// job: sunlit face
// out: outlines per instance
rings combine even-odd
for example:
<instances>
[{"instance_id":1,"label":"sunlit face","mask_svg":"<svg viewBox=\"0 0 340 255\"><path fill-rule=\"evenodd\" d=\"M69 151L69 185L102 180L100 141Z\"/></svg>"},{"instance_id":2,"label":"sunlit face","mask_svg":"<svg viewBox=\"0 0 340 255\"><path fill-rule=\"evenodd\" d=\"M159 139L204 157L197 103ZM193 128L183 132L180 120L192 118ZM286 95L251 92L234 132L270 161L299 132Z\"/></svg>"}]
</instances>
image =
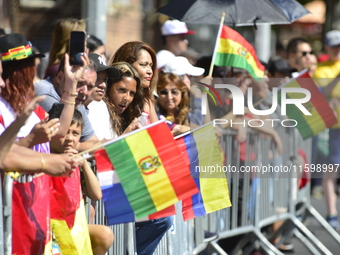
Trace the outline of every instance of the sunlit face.
<instances>
[{"instance_id":1,"label":"sunlit face","mask_svg":"<svg viewBox=\"0 0 340 255\"><path fill-rule=\"evenodd\" d=\"M178 35L173 35L169 36L169 41L172 45L172 49L175 51L175 55L178 55L186 51L189 43L187 37L187 35L183 34L176 34Z\"/></svg>"},{"instance_id":2,"label":"sunlit face","mask_svg":"<svg viewBox=\"0 0 340 255\"><path fill-rule=\"evenodd\" d=\"M78 147L82 131L81 126L77 123L75 123L71 125L68 130L67 133L64 138L61 138L61 142L62 146L64 152L69 150L72 149L77 149Z\"/></svg>"},{"instance_id":3,"label":"sunlit face","mask_svg":"<svg viewBox=\"0 0 340 255\"><path fill-rule=\"evenodd\" d=\"M304 42L299 44L298 43L296 52L291 52L289 55L289 61L290 65L298 70L298 72L300 72L305 69L310 67L313 63L313 59L312 55L314 55L311 46L307 43Z\"/></svg>"},{"instance_id":4,"label":"sunlit face","mask_svg":"<svg viewBox=\"0 0 340 255\"><path fill-rule=\"evenodd\" d=\"M2 77L2 71L3 73L2 64L0 60L0 94L1 96L1 92L4 87L5 87L5 83Z\"/></svg>"},{"instance_id":5,"label":"sunlit face","mask_svg":"<svg viewBox=\"0 0 340 255\"><path fill-rule=\"evenodd\" d=\"M95 85L95 86L92 90L90 95L90 99L93 101L101 101L105 93L107 85L106 86L108 75L108 74L107 70L103 70L105 71L97 72L97 79Z\"/></svg>"},{"instance_id":6,"label":"sunlit face","mask_svg":"<svg viewBox=\"0 0 340 255\"><path fill-rule=\"evenodd\" d=\"M138 56L137 60L132 64L132 67L134 67L138 73L140 77L141 81L141 84L143 88L146 88L150 86L150 83L153 76L153 69L152 71L153 64L151 56L146 50L140 50Z\"/></svg>"},{"instance_id":7,"label":"sunlit face","mask_svg":"<svg viewBox=\"0 0 340 255\"><path fill-rule=\"evenodd\" d=\"M111 101L115 106L119 114L123 113L125 110L133 100L136 93L136 90L137 84L136 80L130 77L122 77L124 78L120 81L115 83L111 86L109 93L109 97Z\"/></svg>"},{"instance_id":8,"label":"sunlit face","mask_svg":"<svg viewBox=\"0 0 340 255\"><path fill-rule=\"evenodd\" d=\"M171 82L164 88L159 90L158 93L159 97L158 99L158 103L169 113L173 113L180 103L182 98L181 92L173 82Z\"/></svg>"},{"instance_id":9,"label":"sunlit face","mask_svg":"<svg viewBox=\"0 0 340 255\"><path fill-rule=\"evenodd\" d=\"M97 79L97 75L96 71L87 69L85 69L82 75L80 80L78 82L77 86L76 91L78 94L75 101L76 103L76 107L78 107L82 105L89 97L93 88L95 87L95 84Z\"/></svg>"}]
</instances>

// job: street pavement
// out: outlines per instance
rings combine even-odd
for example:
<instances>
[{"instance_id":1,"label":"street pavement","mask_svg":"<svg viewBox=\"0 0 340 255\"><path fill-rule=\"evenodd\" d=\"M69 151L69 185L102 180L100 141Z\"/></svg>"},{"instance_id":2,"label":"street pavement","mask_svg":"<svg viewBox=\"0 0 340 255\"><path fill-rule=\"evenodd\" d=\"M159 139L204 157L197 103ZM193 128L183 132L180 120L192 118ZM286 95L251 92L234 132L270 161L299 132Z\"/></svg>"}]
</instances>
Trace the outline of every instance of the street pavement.
<instances>
[{"instance_id":1,"label":"street pavement","mask_svg":"<svg viewBox=\"0 0 340 255\"><path fill-rule=\"evenodd\" d=\"M336 242L322 226L313 218L309 217L305 224L308 228L323 244L328 250L332 252L333 255L340 255L340 244ZM308 255L312 254L303 244L299 239L293 237L292 241L294 245L294 252L288 254L304 255ZM324 198L318 199L311 198L311 203L314 208L325 218L326 214L327 214L325 201ZM337 203L337 209L340 213L340 199L338 196Z\"/></svg>"}]
</instances>

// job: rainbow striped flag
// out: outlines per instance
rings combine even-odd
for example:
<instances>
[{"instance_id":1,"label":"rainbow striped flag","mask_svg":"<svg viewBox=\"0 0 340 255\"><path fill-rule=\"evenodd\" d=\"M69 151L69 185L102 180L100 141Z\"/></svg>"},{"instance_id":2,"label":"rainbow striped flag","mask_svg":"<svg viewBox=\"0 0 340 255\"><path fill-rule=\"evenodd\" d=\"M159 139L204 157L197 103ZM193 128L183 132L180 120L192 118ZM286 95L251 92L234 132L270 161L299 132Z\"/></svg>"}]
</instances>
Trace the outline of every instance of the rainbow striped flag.
<instances>
[{"instance_id":1,"label":"rainbow striped flag","mask_svg":"<svg viewBox=\"0 0 340 255\"><path fill-rule=\"evenodd\" d=\"M215 60L213 65L220 66L228 66L240 68L247 70L254 78L263 78L264 74L265 67L260 63L257 57L255 50L251 44L243 37L239 33L232 29L224 25L222 28L217 48Z\"/></svg>"},{"instance_id":2,"label":"rainbow striped flag","mask_svg":"<svg viewBox=\"0 0 340 255\"><path fill-rule=\"evenodd\" d=\"M111 142L104 144L106 153L111 162L102 159L105 158L103 150L95 152L97 167L99 164L98 174L102 189L106 215L110 224L117 224L115 222L121 221L125 222L134 221L135 216L139 219L168 208L178 201L189 197L198 192L194 181L190 176L189 166L182 156L168 127L164 122L160 121L138 130ZM112 164L115 170L112 169L108 164ZM120 210L116 212L117 204ZM118 193L119 186L121 186L120 193ZM103 163L107 166L102 167Z\"/></svg>"},{"instance_id":3,"label":"rainbow striped flag","mask_svg":"<svg viewBox=\"0 0 340 255\"><path fill-rule=\"evenodd\" d=\"M199 128L194 130L190 133L176 139L179 147L184 155L190 163L190 171L200 192L182 201L182 209L183 219L186 221L193 218L205 215L212 212L231 206L228 185L225 173L222 171L224 164L224 153L220 146L212 123L209 123Z\"/></svg>"},{"instance_id":4,"label":"rainbow striped flag","mask_svg":"<svg viewBox=\"0 0 340 255\"><path fill-rule=\"evenodd\" d=\"M326 129L331 127L337 123L337 119L329 105L327 101L319 90L317 86L307 71L298 76L298 77L290 81L288 84L284 85L285 88L289 87L294 88L303 88L308 90L311 94L311 98L309 102L302 104L312 115L305 115L293 104L287 104L286 113L289 119L293 119L298 123L296 127L304 140L305 139L312 137ZM286 94L288 99L294 99L301 98L301 93L290 92ZM279 102L281 105L281 96L280 94L281 90L279 90Z\"/></svg>"}]
</instances>

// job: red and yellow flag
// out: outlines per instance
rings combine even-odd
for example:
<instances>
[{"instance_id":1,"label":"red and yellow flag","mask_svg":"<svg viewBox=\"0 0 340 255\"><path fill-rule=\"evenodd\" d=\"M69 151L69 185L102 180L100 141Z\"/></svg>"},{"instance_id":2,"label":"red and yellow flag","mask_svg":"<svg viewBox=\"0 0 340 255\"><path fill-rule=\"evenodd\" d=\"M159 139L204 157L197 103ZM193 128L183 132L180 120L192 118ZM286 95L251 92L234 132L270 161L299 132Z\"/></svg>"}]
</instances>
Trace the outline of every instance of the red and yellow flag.
<instances>
[{"instance_id":1,"label":"red and yellow flag","mask_svg":"<svg viewBox=\"0 0 340 255\"><path fill-rule=\"evenodd\" d=\"M219 40L217 49L216 56L214 63L217 66L228 66L240 68L247 70L254 78L263 78L264 74L265 67L260 63L256 55L255 49L253 47L247 40L234 30L224 25L221 32Z\"/></svg>"},{"instance_id":2,"label":"red and yellow flag","mask_svg":"<svg viewBox=\"0 0 340 255\"><path fill-rule=\"evenodd\" d=\"M329 105L327 101L319 90L317 86L313 80L310 76L308 72L304 72L295 79L291 80L288 84L283 87L288 88L288 87L297 88L303 88L308 90L311 94L311 98L309 102L303 104L306 109L312 114L310 115L304 115L295 104L287 104L286 115L291 119L295 120L297 123L296 127L300 133L303 139L306 139L314 136L321 132L327 128L331 128L333 126L337 123L337 119ZM292 99L296 99L301 98L301 93L291 92L286 94L287 98ZM279 99L281 98L279 95Z\"/></svg>"}]
</instances>

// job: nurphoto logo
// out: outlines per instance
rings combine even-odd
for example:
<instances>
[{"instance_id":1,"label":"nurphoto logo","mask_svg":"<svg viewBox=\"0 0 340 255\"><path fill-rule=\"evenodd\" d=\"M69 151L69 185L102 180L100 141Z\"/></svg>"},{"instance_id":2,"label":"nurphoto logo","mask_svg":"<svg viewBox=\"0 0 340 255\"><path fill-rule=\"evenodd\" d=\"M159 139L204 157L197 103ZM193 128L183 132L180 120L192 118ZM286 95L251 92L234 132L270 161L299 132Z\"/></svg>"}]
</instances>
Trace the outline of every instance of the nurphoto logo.
<instances>
[{"instance_id":1,"label":"nurphoto logo","mask_svg":"<svg viewBox=\"0 0 340 255\"><path fill-rule=\"evenodd\" d=\"M261 116L265 115L269 115L273 113L277 110L278 104L278 94L280 95L281 107L281 115L287 115L287 105L291 104L296 106L304 115L312 115L306 108L303 104L308 102L311 98L311 94L309 90L302 88L284 87L280 89L280 93L278 93L278 88L272 88L272 104L270 109L261 110L255 109L253 99L253 90L250 86L247 89L247 102L249 110L253 114ZM214 87L206 85L207 84L199 83L208 87L215 94L219 101L222 106L222 101L220 96L216 90L216 88L221 89L228 89L231 93L233 98L232 103L233 115L245 115L244 106L244 95L241 89L234 85L226 84L215 84ZM272 126L274 126L274 122L281 122L281 125L285 127L294 127L298 124L296 120L292 119L286 119L282 120L278 119L267 119L263 120L259 119L252 119L247 122L249 127L260 127L264 125L264 121L272 122ZM205 107L207 99L206 100L206 95L203 94L202 101L202 115L206 115L206 107ZM229 120L223 119L213 119L214 126L218 124L227 124ZM288 98L287 95L289 93L299 93L305 96L301 98ZM216 100L213 95L213 94L205 89L200 89L207 93L213 100L216 106ZM243 122L234 122L230 121L231 126L237 124L242 124L246 127L246 120L243 120Z\"/></svg>"}]
</instances>

